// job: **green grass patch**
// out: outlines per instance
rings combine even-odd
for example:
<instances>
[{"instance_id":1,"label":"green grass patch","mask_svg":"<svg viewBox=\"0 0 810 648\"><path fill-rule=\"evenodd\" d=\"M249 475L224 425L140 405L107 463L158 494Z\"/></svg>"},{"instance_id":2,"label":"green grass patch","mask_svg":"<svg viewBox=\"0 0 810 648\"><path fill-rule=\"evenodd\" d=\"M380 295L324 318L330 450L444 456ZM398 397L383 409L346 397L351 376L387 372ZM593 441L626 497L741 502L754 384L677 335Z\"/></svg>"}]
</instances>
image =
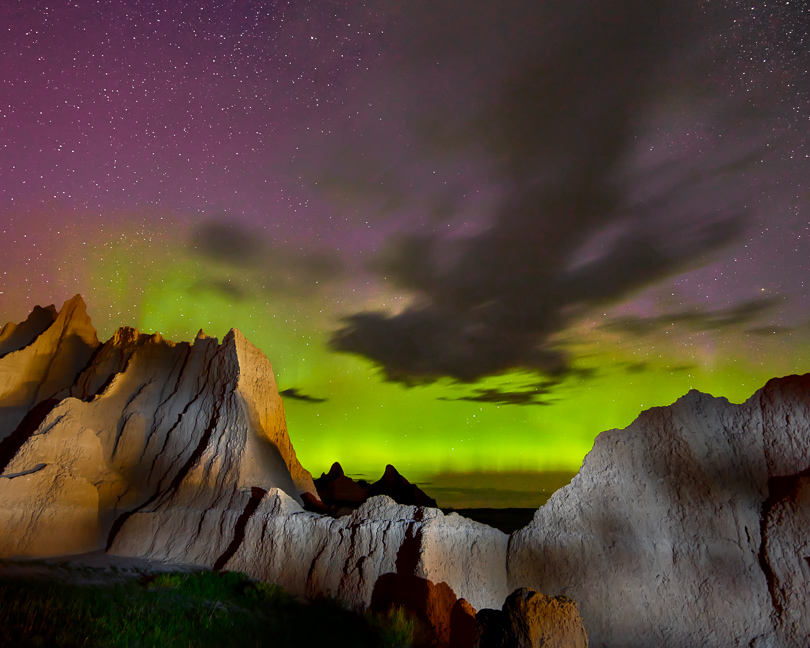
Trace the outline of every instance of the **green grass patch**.
<instances>
[{"instance_id":1,"label":"green grass patch","mask_svg":"<svg viewBox=\"0 0 810 648\"><path fill-rule=\"evenodd\" d=\"M375 630L383 645L389 648L409 648L414 645L417 629L417 622L413 615L400 606L393 606L384 614L367 614L366 619Z\"/></svg>"},{"instance_id":2,"label":"green grass patch","mask_svg":"<svg viewBox=\"0 0 810 648\"><path fill-rule=\"evenodd\" d=\"M325 600L302 604L294 600L281 587L252 581L243 574L232 572L203 572L195 574L174 572L148 575L125 582L85 585L10 577L0 578L0 646L52 646L130 648L209 647L311 647L406 648L411 645L412 631L408 634L409 617L400 611L382 615L361 615L345 609L337 601Z\"/></svg>"}]
</instances>

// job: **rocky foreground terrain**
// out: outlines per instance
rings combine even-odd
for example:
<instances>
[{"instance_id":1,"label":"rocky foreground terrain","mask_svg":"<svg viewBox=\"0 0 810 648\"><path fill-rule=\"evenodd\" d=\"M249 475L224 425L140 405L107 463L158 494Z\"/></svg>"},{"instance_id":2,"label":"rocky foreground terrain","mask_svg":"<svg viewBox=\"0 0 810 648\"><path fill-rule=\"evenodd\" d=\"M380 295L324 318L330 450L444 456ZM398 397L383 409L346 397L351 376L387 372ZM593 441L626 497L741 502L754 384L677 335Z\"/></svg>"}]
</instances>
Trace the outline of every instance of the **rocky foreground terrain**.
<instances>
[{"instance_id":1,"label":"rocky foreground terrain","mask_svg":"<svg viewBox=\"0 0 810 648\"><path fill-rule=\"evenodd\" d=\"M599 434L578 475L538 510L531 524L511 535L429 506L399 504L385 496L372 497L349 515L337 518L302 509L302 502L319 500L311 475L299 464L286 431L283 405L267 358L234 329L220 342L201 333L192 343L175 343L123 327L102 345L78 295L61 307L36 308L25 322L0 330L0 558L54 557L94 552L237 571L282 585L294 596L333 596L358 609L404 605L418 610L436 645L593 646L807 646L810 638L810 375L773 380L741 406L693 391L671 406L647 410L628 428Z\"/></svg>"}]
</instances>

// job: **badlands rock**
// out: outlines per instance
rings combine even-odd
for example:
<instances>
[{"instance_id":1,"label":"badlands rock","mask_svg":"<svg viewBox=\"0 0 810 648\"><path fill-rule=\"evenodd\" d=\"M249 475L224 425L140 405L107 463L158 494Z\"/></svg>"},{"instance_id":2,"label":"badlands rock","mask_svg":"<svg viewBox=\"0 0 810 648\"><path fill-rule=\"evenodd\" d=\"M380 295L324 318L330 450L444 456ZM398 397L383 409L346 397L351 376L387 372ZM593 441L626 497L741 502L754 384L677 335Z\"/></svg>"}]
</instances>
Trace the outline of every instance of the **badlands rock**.
<instances>
[{"instance_id":1,"label":"badlands rock","mask_svg":"<svg viewBox=\"0 0 810 648\"><path fill-rule=\"evenodd\" d=\"M200 333L193 343L175 343L123 327L99 349L79 298L67 304L49 327L41 313L33 320L46 322L22 335L9 328L3 339L30 343L0 360L14 359L24 376L46 376L37 383L49 387L24 402L27 408L42 395L48 398L26 413L15 429L0 479L0 557L60 556L105 549L114 554L243 571L254 577L282 584L294 594L305 596L333 595L360 609L368 606L379 578L388 573L430 581L432 589L457 591L477 607L500 606L508 591L505 570L508 536L492 528L431 508L399 505L387 497L372 497L350 516L336 519L303 511L301 493L316 497L312 477L299 463L287 435L284 412L268 359L234 329L220 343ZM76 353L63 362L61 350L77 337L88 351L83 367ZM41 357L56 358L49 370L34 372L22 361ZM52 331L81 331L60 336Z\"/></svg>"},{"instance_id":2,"label":"badlands rock","mask_svg":"<svg viewBox=\"0 0 810 648\"><path fill-rule=\"evenodd\" d=\"M80 371L84 368L99 345L98 338L87 314L85 302L77 295L63 305L57 316L54 307L36 308L28 319L20 325L6 324L0 333L0 428L0 442L9 438L34 406L50 399L73 384ZM13 454L6 443L5 451L0 446L0 458Z\"/></svg>"},{"instance_id":3,"label":"badlands rock","mask_svg":"<svg viewBox=\"0 0 810 648\"><path fill-rule=\"evenodd\" d=\"M354 509L371 497L382 495L390 497L400 504L437 508L436 499L431 498L416 485L411 483L391 465L387 465L381 479L373 483L362 480L354 480L345 475L340 464L335 462L328 473L324 473L314 481L322 503L334 511L342 512L346 509Z\"/></svg>"},{"instance_id":4,"label":"badlands rock","mask_svg":"<svg viewBox=\"0 0 810 648\"><path fill-rule=\"evenodd\" d=\"M403 504L437 508L437 501L430 497L415 484L411 483L399 473L393 465L388 464L381 479L369 485L369 496L386 495Z\"/></svg>"},{"instance_id":5,"label":"badlands rock","mask_svg":"<svg viewBox=\"0 0 810 648\"><path fill-rule=\"evenodd\" d=\"M646 410L629 428L601 433L572 483L554 494L529 526L511 536L508 564L510 588L527 586L550 595L564 594L576 600L593 646L806 646L810 637L810 565L810 500L807 471L810 466L810 375L773 380L741 406L693 391L669 407Z\"/></svg>"},{"instance_id":6,"label":"badlands rock","mask_svg":"<svg viewBox=\"0 0 810 648\"><path fill-rule=\"evenodd\" d=\"M284 413L269 361L235 329L221 343L200 333L193 344L168 342L157 335L144 335L131 328L122 328L92 356L75 351L91 349L96 332L89 330L81 299L74 298L63 308L55 322L30 345L1 359L20 363L23 376L41 376L35 396L27 399L30 404L43 394L50 395L47 409L18 427L10 449L0 483L0 556L53 556L90 551L108 546L133 513L168 507L187 526L165 525L162 532L191 545L211 531L205 521L217 518L219 534L230 535L254 489L280 488L300 503L300 492L316 493L310 474L299 464L287 434ZM40 370L40 356L49 360L48 368ZM86 367L75 368L83 356ZM26 369L26 359L38 370Z\"/></svg>"},{"instance_id":7,"label":"badlands rock","mask_svg":"<svg viewBox=\"0 0 810 648\"><path fill-rule=\"evenodd\" d=\"M239 522L227 521L241 530L236 542L219 532L224 514L212 511L195 518L187 507L162 506L132 514L115 539L110 551L122 555L135 555L162 561L192 563L244 572L256 579L278 583L295 596L333 596L360 610L369 606L377 579L385 574L416 576L434 584L445 583L455 594L466 597L475 608L499 606L508 594L505 569L508 535L453 513L446 516L439 510L400 505L385 496L372 497L351 515L336 519L305 511L287 494L278 488L265 492L258 490L243 498Z\"/></svg>"},{"instance_id":8,"label":"badlands rock","mask_svg":"<svg viewBox=\"0 0 810 648\"><path fill-rule=\"evenodd\" d=\"M512 593L507 599L503 609L508 648L588 648L588 638L575 602L563 596L555 597L547 596L527 588L521 588Z\"/></svg>"},{"instance_id":9,"label":"badlands rock","mask_svg":"<svg viewBox=\"0 0 810 648\"><path fill-rule=\"evenodd\" d=\"M575 602L563 596L555 597L546 596L527 588L519 588L507 598L501 611L489 610L482 611L478 616L478 624L475 648L588 648L588 637Z\"/></svg>"},{"instance_id":10,"label":"badlands rock","mask_svg":"<svg viewBox=\"0 0 810 648\"><path fill-rule=\"evenodd\" d=\"M372 497L351 515L336 520L301 509L302 493L315 497L314 481L298 462L287 435L282 405L268 360L237 331L230 331L221 344L201 333L193 343L174 343L124 327L101 347L78 296L56 313L44 308L18 327L4 327L0 335L0 512L0 557L65 555L105 548L116 554L243 571L302 596L333 595L360 609L368 606L378 583L424 578L433 593L448 589L478 610L477 626L497 635L499 611L509 592L522 587L575 599L592 646L807 646L810 638L810 376L775 379L741 406L692 391L673 405L644 412L629 428L601 433L575 479L538 510L531 524L509 537L494 529L429 507L400 505L385 496ZM437 616L441 636L447 636L442 614Z\"/></svg>"},{"instance_id":11,"label":"badlands rock","mask_svg":"<svg viewBox=\"0 0 810 648\"><path fill-rule=\"evenodd\" d=\"M35 306L33 311L25 321L19 324L11 322L0 328L0 357L29 345L56 320L58 313L54 305L45 307Z\"/></svg>"}]
</instances>

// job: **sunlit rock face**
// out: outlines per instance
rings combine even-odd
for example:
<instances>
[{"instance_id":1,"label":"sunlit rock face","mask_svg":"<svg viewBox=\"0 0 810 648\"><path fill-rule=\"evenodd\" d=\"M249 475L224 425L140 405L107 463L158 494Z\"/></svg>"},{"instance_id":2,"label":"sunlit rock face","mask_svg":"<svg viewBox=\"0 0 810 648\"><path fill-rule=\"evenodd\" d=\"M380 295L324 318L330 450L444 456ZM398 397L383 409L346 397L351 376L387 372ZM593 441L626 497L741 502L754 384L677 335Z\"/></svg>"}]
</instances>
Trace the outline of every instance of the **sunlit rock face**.
<instances>
[{"instance_id":1,"label":"sunlit rock face","mask_svg":"<svg viewBox=\"0 0 810 648\"><path fill-rule=\"evenodd\" d=\"M316 493L310 474L299 464L287 434L282 404L268 359L234 329L220 343L200 333L193 343L175 343L128 328L119 329L100 349L79 297L64 305L57 318L26 347L0 358L9 367L2 398L25 390L29 411L19 416L14 405L6 406L6 421L20 419L0 445L0 457L4 457L0 489L0 556L42 556L80 553L106 547L126 527L130 516L168 510L187 521L182 542L192 544L209 531L204 521L215 518L237 520L253 489L280 488L299 503L301 492ZM218 532L233 535L227 525Z\"/></svg>"},{"instance_id":2,"label":"sunlit rock face","mask_svg":"<svg viewBox=\"0 0 810 648\"><path fill-rule=\"evenodd\" d=\"M774 379L744 404L737 405L693 391L669 407L650 409L626 429L602 432L573 482L553 495L529 526L511 536L508 564L510 590L524 585L551 595L565 594L577 601L592 646L807 646L810 635L810 490L807 477L810 464L810 376Z\"/></svg>"},{"instance_id":3,"label":"sunlit rock face","mask_svg":"<svg viewBox=\"0 0 810 648\"><path fill-rule=\"evenodd\" d=\"M10 436L33 407L52 398L73 384L78 374L87 364L95 350L100 346L96 333L86 312L86 306L81 296L77 295L66 303L58 313L53 305L45 308L36 307L27 320L20 324L8 323L0 331L0 442Z\"/></svg>"}]
</instances>

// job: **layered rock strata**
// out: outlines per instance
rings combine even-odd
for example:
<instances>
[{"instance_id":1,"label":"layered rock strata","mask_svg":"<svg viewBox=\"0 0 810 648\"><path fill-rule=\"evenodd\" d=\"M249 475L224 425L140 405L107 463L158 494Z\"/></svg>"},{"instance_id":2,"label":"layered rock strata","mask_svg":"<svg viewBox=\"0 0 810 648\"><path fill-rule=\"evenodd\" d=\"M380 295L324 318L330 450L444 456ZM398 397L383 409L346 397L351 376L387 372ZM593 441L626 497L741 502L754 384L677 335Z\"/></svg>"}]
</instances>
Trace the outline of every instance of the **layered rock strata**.
<instances>
[{"instance_id":1,"label":"layered rock strata","mask_svg":"<svg viewBox=\"0 0 810 648\"><path fill-rule=\"evenodd\" d=\"M317 497L311 476L298 461L287 434L283 408L268 359L235 329L221 343L200 333L193 343L176 343L126 327L117 330L111 339L99 346L86 315L80 298L74 298L59 313L47 308L33 318L43 330L35 334L31 325L4 328L5 339L30 345L5 357L62 348L78 327L89 351L83 358L59 365L66 371L51 370L45 407L29 409L13 432L0 482L0 556L33 557L68 555L103 549L115 554L222 569L238 569L260 579L278 582L299 596L333 595L360 609L368 605L381 574L402 573L461 591L476 607L499 606L506 595L506 535L487 526L430 508L398 505L388 497L373 497L352 515L339 520L303 511L301 494Z\"/></svg>"},{"instance_id":2,"label":"layered rock strata","mask_svg":"<svg viewBox=\"0 0 810 648\"><path fill-rule=\"evenodd\" d=\"M337 519L305 511L290 496L278 488L266 492L254 491L252 507L246 499L242 510L231 509L226 515L243 516L237 546L217 531L223 523L223 513L212 511L205 517L200 534L188 533L199 521L191 514L170 506L132 514L115 539L109 551L122 555L136 555L155 560L197 564L244 572L254 578L279 584L296 596L333 596L358 609L369 607L377 580L383 574L396 573L423 578L434 583L445 583L455 592L463 592L475 608L499 606L508 593L505 568L508 536L496 530L453 514L446 516L439 510L399 505L385 495L372 498L351 515ZM236 527L236 519L231 519L223 527Z\"/></svg>"}]
</instances>

